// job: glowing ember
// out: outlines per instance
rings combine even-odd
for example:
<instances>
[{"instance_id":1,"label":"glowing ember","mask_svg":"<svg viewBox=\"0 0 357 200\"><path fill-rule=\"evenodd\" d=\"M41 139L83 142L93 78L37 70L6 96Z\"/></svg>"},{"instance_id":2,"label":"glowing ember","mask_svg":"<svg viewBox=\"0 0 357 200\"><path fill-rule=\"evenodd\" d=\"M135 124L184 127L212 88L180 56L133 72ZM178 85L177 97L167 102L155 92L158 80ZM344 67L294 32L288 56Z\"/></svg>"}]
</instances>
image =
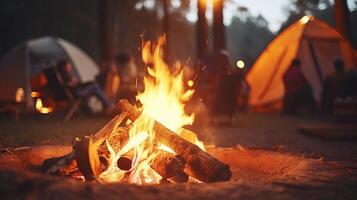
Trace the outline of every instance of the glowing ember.
<instances>
[{"instance_id":1,"label":"glowing ember","mask_svg":"<svg viewBox=\"0 0 357 200\"><path fill-rule=\"evenodd\" d=\"M186 82L183 81L183 75L182 66L175 65L175 69L170 70L169 66L163 61L163 46L165 42L165 37L158 38L157 45L149 41L144 43L142 51L142 59L147 66L148 74L144 79L144 91L138 94L137 98L142 104L141 110L143 114L132 124L129 134L129 141L119 152L115 152L107 141L107 146L110 153L109 168L99 176L104 182L122 181L126 181L130 183L143 184L159 183L161 176L154 171L150 166L157 155L159 150L163 150L174 153L169 147L155 143L154 120L159 122L185 139L204 149L203 143L199 141L194 133L182 128L186 125L192 124L194 120L194 115L187 115L184 110L185 103L191 98L194 92L192 89L185 90ZM132 168L128 171L123 171L118 168L117 163L118 159L129 151L133 153ZM193 80L189 83L193 87Z\"/></svg>"},{"instance_id":2,"label":"glowing ember","mask_svg":"<svg viewBox=\"0 0 357 200\"><path fill-rule=\"evenodd\" d=\"M35 107L37 111L43 114L47 114L52 112L53 110L53 108L51 107L44 107L41 99L39 98L37 98L36 101Z\"/></svg>"},{"instance_id":3,"label":"glowing ember","mask_svg":"<svg viewBox=\"0 0 357 200\"><path fill-rule=\"evenodd\" d=\"M193 87L194 83L193 80L189 80L187 83L187 84L189 87Z\"/></svg>"}]
</instances>

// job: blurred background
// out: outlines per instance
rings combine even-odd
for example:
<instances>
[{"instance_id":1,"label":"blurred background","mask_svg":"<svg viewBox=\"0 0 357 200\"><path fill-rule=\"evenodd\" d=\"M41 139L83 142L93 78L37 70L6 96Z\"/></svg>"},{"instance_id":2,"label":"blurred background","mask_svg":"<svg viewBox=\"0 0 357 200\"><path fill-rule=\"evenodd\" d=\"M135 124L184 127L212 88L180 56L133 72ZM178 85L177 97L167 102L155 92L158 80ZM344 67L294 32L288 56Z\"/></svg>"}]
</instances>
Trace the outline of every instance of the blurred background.
<instances>
[{"instance_id":1,"label":"blurred background","mask_svg":"<svg viewBox=\"0 0 357 200\"><path fill-rule=\"evenodd\" d=\"M223 146L233 146L237 143L252 147L272 147L284 145L295 151L328 156L335 158L337 154L344 159L349 159L357 153L355 143L344 143L339 141L356 139L357 99L357 54L355 49L357 44L357 0L127 0L0 0L0 128L2 136L0 147L29 145L56 141L70 143L75 136L88 135L100 129L117 111L114 106L117 99L126 98L133 104L139 105L135 97L143 88L143 79L152 63L144 63L142 57L142 41L155 41L161 36L165 35L164 59L174 73L177 60L182 64L184 89L195 89L192 99L186 103L186 113L195 113L195 123L189 129L195 131L203 141ZM320 142L299 133L333 140L334 149L331 142Z\"/></svg>"},{"instance_id":2,"label":"blurred background","mask_svg":"<svg viewBox=\"0 0 357 200\"><path fill-rule=\"evenodd\" d=\"M84 102L91 113L105 111L110 113L110 109L118 98L128 98L135 102L135 95L142 87L142 78L147 71L141 57L143 40L155 40L164 34L167 38L164 51L165 61L171 66L178 61L185 64L184 73L188 88L194 88L196 92L189 112L204 113L208 112L214 116L227 115L231 118L238 110L265 112L287 110L287 103L295 111L301 102L289 103L286 91L296 90L295 86L290 90L283 76L293 64L295 58L302 66L301 87L307 86L308 97L314 105L309 108L309 112L322 111L332 114L333 101L342 95L330 93L332 86L326 86L330 76L334 74L334 61L340 59L349 71L356 67L355 48L357 44L357 2L353 0L277 0L273 2L261 0L88 0L65 1L53 0L48 1L34 0L2 0L0 4L0 20L3 28L0 34L0 54L2 58L0 66L0 82L2 111L16 117L22 112L16 103L24 103L27 110L34 108L41 113L51 113L54 109L60 111L62 105L59 101L69 99L71 104L65 118L70 118L82 104L79 100L85 98ZM341 48L340 52L325 52L326 49ZM294 80L300 76L293 75L287 81ZM330 41L337 41L336 46L330 46ZM305 47L304 39L305 34L308 39ZM298 53L301 49L309 54ZM303 30L302 36L296 36ZM263 57L269 54L269 60ZM301 93L299 98L305 98Z\"/></svg>"},{"instance_id":3,"label":"blurred background","mask_svg":"<svg viewBox=\"0 0 357 200\"><path fill-rule=\"evenodd\" d=\"M84 50L99 63L104 59L101 43L106 26L111 26L110 37L116 41L110 41L116 52L130 52L140 59L140 53L138 49L141 45L141 35L145 35L145 39L155 39L166 31L164 24L164 6L167 7L169 22L169 31L170 55L175 59L184 61L188 59L194 60L196 58L197 0L170 0L166 5L164 0L106 0L102 1L94 0L61 1L53 0L47 1L35 0L2 0L0 8L0 17L2 28L0 35L0 56L2 56L16 45L29 39L50 35L66 39ZM330 26L335 26L333 1L329 0L275 0L274 3L261 0L250 1L246 0L226 0L224 10L224 23L226 30L227 49L231 56L231 61L235 62L239 59L244 60L248 69L270 41L291 24L303 16L309 14L327 22ZM347 0L350 22L352 44L356 46L357 30L357 21L356 0ZM207 15L208 27L212 26L213 15L211 11L213 0L207 0ZM208 45L212 45L212 34L208 34Z\"/></svg>"}]
</instances>

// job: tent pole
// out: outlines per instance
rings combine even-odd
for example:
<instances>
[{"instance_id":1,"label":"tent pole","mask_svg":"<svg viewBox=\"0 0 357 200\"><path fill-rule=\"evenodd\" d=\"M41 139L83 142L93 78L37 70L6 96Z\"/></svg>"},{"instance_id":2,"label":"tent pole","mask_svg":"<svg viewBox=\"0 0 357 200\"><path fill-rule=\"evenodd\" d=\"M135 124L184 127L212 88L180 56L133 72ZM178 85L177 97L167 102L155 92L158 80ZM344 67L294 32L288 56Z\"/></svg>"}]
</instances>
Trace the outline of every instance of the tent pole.
<instances>
[{"instance_id":1,"label":"tent pole","mask_svg":"<svg viewBox=\"0 0 357 200\"><path fill-rule=\"evenodd\" d=\"M323 84L323 75L319 64L317 58L315 50L310 40L308 40L308 44L311 54L314 64L315 69L319 77L319 79L322 86Z\"/></svg>"}]
</instances>

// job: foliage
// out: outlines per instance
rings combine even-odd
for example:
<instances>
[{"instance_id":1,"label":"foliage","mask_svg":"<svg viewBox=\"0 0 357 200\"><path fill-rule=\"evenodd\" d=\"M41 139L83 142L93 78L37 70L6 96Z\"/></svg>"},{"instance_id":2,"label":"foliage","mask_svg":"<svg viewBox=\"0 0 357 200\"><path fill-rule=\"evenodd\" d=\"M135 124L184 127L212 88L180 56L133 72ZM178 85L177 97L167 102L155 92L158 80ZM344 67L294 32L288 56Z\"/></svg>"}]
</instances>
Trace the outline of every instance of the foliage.
<instances>
[{"instance_id":1,"label":"foliage","mask_svg":"<svg viewBox=\"0 0 357 200\"><path fill-rule=\"evenodd\" d=\"M312 15L321 20L325 21L331 26L335 26L334 12L333 3L328 0L292 0L292 7L286 9L288 16L287 20L283 23L279 32L283 31L287 27L298 20L305 15ZM357 9L355 9L350 12L350 20L352 35L352 43L357 47L357 26L354 26L354 24L357 24Z\"/></svg>"},{"instance_id":2,"label":"foliage","mask_svg":"<svg viewBox=\"0 0 357 200\"><path fill-rule=\"evenodd\" d=\"M237 16L233 18L231 25L227 28L228 44L228 48L234 61L238 59L243 59L248 67L252 65L256 59L264 49L267 44L271 41L274 35L269 29L267 20L263 18L260 14L256 17L249 15L247 17L241 18Z\"/></svg>"},{"instance_id":3,"label":"foliage","mask_svg":"<svg viewBox=\"0 0 357 200\"><path fill-rule=\"evenodd\" d=\"M99 39L98 0L79 0L73 1L53 0L49 1L37 0L2 0L0 3L0 19L2 30L0 33L0 56L1 56L18 44L29 39L49 35L63 38L72 42L89 53L93 57L98 61L100 56ZM132 53L140 60L140 53L139 48L141 45L142 34L147 39L153 40L163 33L163 27L162 23L163 17L163 0L122 0L118 1L114 0L113 7L113 17L117 19L118 31L118 43L116 44L119 52L128 52ZM248 66L250 66L266 45L273 37L273 33L269 30L267 21L261 16L251 16L247 10L245 16L235 16L231 25L227 27L227 41L229 50L233 59L241 58L245 60ZM190 58L193 60L195 56L196 25L189 22L186 18L187 12L195 12L192 8L189 0L171 0L171 4L169 8L170 16L170 35L169 40L171 48L171 56L178 60L185 61Z\"/></svg>"},{"instance_id":4,"label":"foliage","mask_svg":"<svg viewBox=\"0 0 357 200\"><path fill-rule=\"evenodd\" d=\"M96 0L81 0L71 1L53 0L49 1L37 0L2 0L0 3L0 22L2 29L0 32L0 56L4 55L4 54L16 45L29 39L49 35L60 37L73 42L80 47L86 50L93 56L97 55L97 27L96 4Z\"/></svg>"},{"instance_id":5,"label":"foliage","mask_svg":"<svg viewBox=\"0 0 357 200\"><path fill-rule=\"evenodd\" d=\"M157 39L159 35L163 35L163 28L162 21L163 16L162 1L155 1L152 7L145 6L145 0L141 1L127 0L121 0L118 6L119 32L119 41L118 43L119 51L128 51L135 54L139 59L140 55L138 49L141 45L141 35L143 35L144 39L153 40ZM182 1L179 8L170 7L170 35L169 40L171 48L171 54L173 58L184 61L194 55L195 45L194 41L195 37L195 33L194 24L189 23L185 17L185 13L188 9L187 4L188 1Z\"/></svg>"}]
</instances>

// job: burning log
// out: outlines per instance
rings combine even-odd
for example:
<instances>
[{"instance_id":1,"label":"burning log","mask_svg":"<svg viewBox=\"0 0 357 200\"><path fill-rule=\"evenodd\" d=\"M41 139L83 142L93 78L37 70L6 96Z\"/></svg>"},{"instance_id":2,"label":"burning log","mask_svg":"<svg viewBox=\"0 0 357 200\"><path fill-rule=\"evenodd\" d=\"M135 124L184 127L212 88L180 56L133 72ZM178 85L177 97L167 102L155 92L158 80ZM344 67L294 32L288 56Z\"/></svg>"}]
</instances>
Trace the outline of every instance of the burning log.
<instances>
[{"instance_id":1,"label":"burning log","mask_svg":"<svg viewBox=\"0 0 357 200\"><path fill-rule=\"evenodd\" d=\"M190 176L204 182L211 182L226 181L230 179L232 175L228 165L221 162L206 152L202 150L197 146L189 142L181 137L158 122L155 122L154 127L156 134L156 139L160 142L164 144L169 147L186 160L186 165L185 172ZM131 105L128 101L124 100L119 100L118 105L123 111L128 113L129 120L135 121L141 114L141 112Z\"/></svg>"},{"instance_id":2,"label":"burning log","mask_svg":"<svg viewBox=\"0 0 357 200\"><path fill-rule=\"evenodd\" d=\"M109 122L99 131L93 136L94 142L97 147L99 147L108 137L112 136L114 131L120 131L120 128L118 127L121 123L127 116L128 114L127 115L126 111L115 117Z\"/></svg>"},{"instance_id":3,"label":"burning log","mask_svg":"<svg viewBox=\"0 0 357 200\"><path fill-rule=\"evenodd\" d=\"M75 144L74 143L75 157L79 169L87 181L88 180L92 180L96 178L101 172L101 162L100 162L98 153L96 148L91 137L86 136L85 138L79 139L77 137Z\"/></svg>"},{"instance_id":4,"label":"burning log","mask_svg":"<svg viewBox=\"0 0 357 200\"><path fill-rule=\"evenodd\" d=\"M41 167L48 170L45 171L50 174L55 174L63 168L66 169L68 165L70 165L76 158L84 156L87 157L86 159L82 159L80 165L97 166L97 164L90 163L92 159L88 159L85 152L89 151L88 149L91 145L91 149L97 149L112 133L117 127L126 117L127 113L123 112L122 114L115 117L109 122L99 131L92 137L90 146L89 144L89 140L84 141L80 142L81 144L70 153L67 155L57 159L53 160L45 160ZM79 167L84 176L89 177L93 175L87 173L86 169L84 173L80 168L84 169L86 167ZM53 164L51 163L55 162L52 167L48 167L49 163ZM81 151L79 154L76 150ZM90 169L89 172L94 170ZM87 144L84 143L87 142Z\"/></svg>"},{"instance_id":5,"label":"burning log","mask_svg":"<svg viewBox=\"0 0 357 200\"><path fill-rule=\"evenodd\" d=\"M185 166L185 161L183 157L179 155L175 155L171 153L164 151L160 150L154 160L150 167L156 171L159 175L166 179L172 180L173 182L177 182L181 183L189 181L188 180L188 175L183 171Z\"/></svg>"},{"instance_id":6,"label":"burning log","mask_svg":"<svg viewBox=\"0 0 357 200\"><path fill-rule=\"evenodd\" d=\"M129 135L130 127L119 127L114 131L113 131L111 135L107 138L107 140L115 152L117 152L127 143L129 139ZM102 143L98 148L98 153L101 154L109 155L109 151L108 151L106 143Z\"/></svg>"},{"instance_id":7,"label":"burning log","mask_svg":"<svg viewBox=\"0 0 357 200\"><path fill-rule=\"evenodd\" d=\"M119 169L127 171L131 169L132 161L132 159L126 156L123 156L119 158L117 162L117 165Z\"/></svg>"},{"instance_id":8,"label":"burning log","mask_svg":"<svg viewBox=\"0 0 357 200\"><path fill-rule=\"evenodd\" d=\"M123 120L127 115L125 112L120 115L115 117L93 136L91 137L85 137L81 139L76 139L74 146L75 156L79 169L87 180L92 180L96 177L101 173L102 165L99 156L98 151L98 147L108 138L112 135L114 131L117 131L118 126ZM119 140L115 143L123 144L127 143L125 141L121 142L120 138L116 138ZM124 134L119 134L122 138L129 137Z\"/></svg>"},{"instance_id":9,"label":"burning log","mask_svg":"<svg viewBox=\"0 0 357 200\"><path fill-rule=\"evenodd\" d=\"M166 179L169 179L174 182L187 182L188 178L187 174L183 171L185 166L185 161L182 156L172 154L168 152L160 150L151 165L151 168L155 170L159 175ZM128 127L119 127L116 131L112 133L112 134L107 140L115 152L117 152L128 142L129 138L129 134L130 128ZM128 170L131 168L132 160L132 155L127 155L119 158L117 162L117 167L123 170ZM103 144L99 147L98 151L100 155L104 155L109 156L109 152L105 144Z\"/></svg>"}]
</instances>

